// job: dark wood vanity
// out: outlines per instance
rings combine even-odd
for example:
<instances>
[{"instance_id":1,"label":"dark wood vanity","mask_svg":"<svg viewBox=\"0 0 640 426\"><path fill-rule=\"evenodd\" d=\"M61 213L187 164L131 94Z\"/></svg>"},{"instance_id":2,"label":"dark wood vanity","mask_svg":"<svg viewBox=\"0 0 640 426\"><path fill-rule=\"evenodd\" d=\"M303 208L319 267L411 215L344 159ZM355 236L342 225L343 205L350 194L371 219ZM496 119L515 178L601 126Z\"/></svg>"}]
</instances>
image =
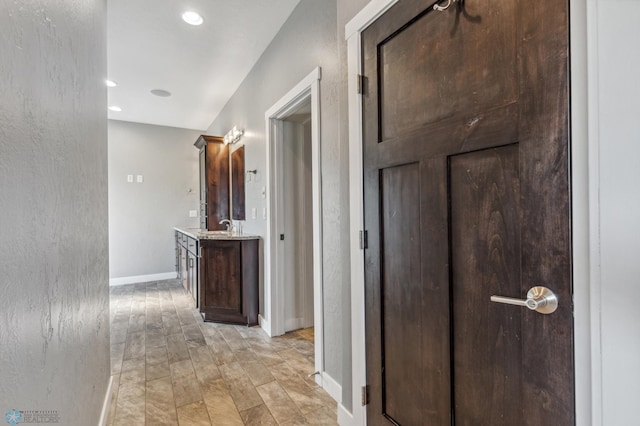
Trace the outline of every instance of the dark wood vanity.
<instances>
[{"instance_id":1,"label":"dark wood vanity","mask_svg":"<svg viewBox=\"0 0 640 426\"><path fill-rule=\"evenodd\" d=\"M259 296L258 277L258 239L232 240L215 240L203 239L201 243L201 268L200 311L205 321L215 321L250 325L258 325Z\"/></svg>"},{"instance_id":2,"label":"dark wood vanity","mask_svg":"<svg viewBox=\"0 0 640 426\"><path fill-rule=\"evenodd\" d=\"M176 270L185 290L191 295L204 320L253 326L258 324L259 302L259 236L239 235L226 231L226 225L218 223L224 219L230 219L233 205L233 220L245 220L244 159L244 147L237 148L232 153L221 137L201 135L195 143L200 152L200 228L175 228L176 240Z\"/></svg>"}]
</instances>

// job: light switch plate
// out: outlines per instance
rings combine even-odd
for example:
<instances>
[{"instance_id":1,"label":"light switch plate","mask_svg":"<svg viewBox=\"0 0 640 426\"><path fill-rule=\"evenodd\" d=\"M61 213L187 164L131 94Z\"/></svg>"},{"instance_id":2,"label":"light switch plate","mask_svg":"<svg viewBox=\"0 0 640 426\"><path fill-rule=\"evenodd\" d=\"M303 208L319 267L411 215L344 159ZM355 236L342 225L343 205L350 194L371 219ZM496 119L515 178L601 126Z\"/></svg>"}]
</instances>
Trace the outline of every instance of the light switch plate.
<instances>
[{"instance_id":1,"label":"light switch plate","mask_svg":"<svg viewBox=\"0 0 640 426\"><path fill-rule=\"evenodd\" d=\"M266 207L263 207L263 220L266 220L267 218L267 211Z\"/></svg>"},{"instance_id":2,"label":"light switch plate","mask_svg":"<svg viewBox=\"0 0 640 426\"><path fill-rule=\"evenodd\" d=\"M264 185L262 188L262 198L266 198L266 188Z\"/></svg>"},{"instance_id":3,"label":"light switch plate","mask_svg":"<svg viewBox=\"0 0 640 426\"><path fill-rule=\"evenodd\" d=\"M129 183L133 183L134 181L134 176L132 174L128 174L130 175L127 175L127 182Z\"/></svg>"},{"instance_id":4,"label":"light switch plate","mask_svg":"<svg viewBox=\"0 0 640 426\"><path fill-rule=\"evenodd\" d=\"M257 217L257 210L254 206L254 209L253 207L251 211L252 213L252 219L256 219Z\"/></svg>"},{"instance_id":5,"label":"light switch plate","mask_svg":"<svg viewBox=\"0 0 640 426\"><path fill-rule=\"evenodd\" d=\"M143 181L143 175L137 175L137 183L142 183Z\"/></svg>"},{"instance_id":6,"label":"light switch plate","mask_svg":"<svg viewBox=\"0 0 640 426\"><path fill-rule=\"evenodd\" d=\"M189 210L189 217L195 218L196 216L197 218L197 210Z\"/></svg>"}]
</instances>

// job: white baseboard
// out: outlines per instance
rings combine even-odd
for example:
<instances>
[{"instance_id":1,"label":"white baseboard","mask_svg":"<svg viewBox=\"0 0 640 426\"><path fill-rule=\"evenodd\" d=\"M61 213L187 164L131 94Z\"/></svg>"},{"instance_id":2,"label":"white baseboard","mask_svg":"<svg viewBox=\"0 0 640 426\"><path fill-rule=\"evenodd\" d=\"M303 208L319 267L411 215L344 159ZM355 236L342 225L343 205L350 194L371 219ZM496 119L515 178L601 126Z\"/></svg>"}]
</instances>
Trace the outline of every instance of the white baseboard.
<instances>
[{"instance_id":1,"label":"white baseboard","mask_svg":"<svg viewBox=\"0 0 640 426\"><path fill-rule=\"evenodd\" d=\"M303 318L301 317L299 318L293 318L285 320L285 332L289 331L296 330L303 328Z\"/></svg>"},{"instance_id":2,"label":"white baseboard","mask_svg":"<svg viewBox=\"0 0 640 426\"><path fill-rule=\"evenodd\" d=\"M132 276L126 277L112 278L109 280L110 286L116 286L129 284L140 283L173 279L177 277L177 272L168 272L164 273L146 275Z\"/></svg>"},{"instance_id":3,"label":"white baseboard","mask_svg":"<svg viewBox=\"0 0 640 426\"><path fill-rule=\"evenodd\" d=\"M258 317L258 321L261 328L266 332L268 336L272 337L270 322L261 315L259 313Z\"/></svg>"},{"instance_id":4,"label":"white baseboard","mask_svg":"<svg viewBox=\"0 0 640 426\"><path fill-rule=\"evenodd\" d=\"M321 385L326 392L340 405L342 401L342 390L341 386L338 382L325 372L322 372L322 381Z\"/></svg>"},{"instance_id":5,"label":"white baseboard","mask_svg":"<svg viewBox=\"0 0 640 426\"><path fill-rule=\"evenodd\" d=\"M98 426L106 426L110 406L111 394L113 386L113 376L109 376L109 380L106 392L104 399L101 413Z\"/></svg>"},{"instance_id":6,"label":"white baseboard","mask_svg":"<svg viewBox=\"0 0 640 426\"><path fill-rule=\"evenodd\" d=\"M341 426L350 426L354 425L354 419L352 413L347 410L341 403L339 403L337 409L338 407L337 418L338 424Z\"/></svg>"}]
</instances>

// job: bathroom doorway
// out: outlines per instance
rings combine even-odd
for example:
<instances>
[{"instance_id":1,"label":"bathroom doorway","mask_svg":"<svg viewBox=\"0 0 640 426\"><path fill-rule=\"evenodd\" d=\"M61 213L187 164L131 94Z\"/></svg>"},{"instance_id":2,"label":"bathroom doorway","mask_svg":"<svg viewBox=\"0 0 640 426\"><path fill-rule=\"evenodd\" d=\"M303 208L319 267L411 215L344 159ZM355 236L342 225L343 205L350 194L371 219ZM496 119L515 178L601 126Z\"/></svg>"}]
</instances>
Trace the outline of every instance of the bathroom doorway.
<instances>
[{"instance_id":1,"label":"bathroom doorway","mask_svg":"<svg viewBox=\"0 0 640 426\"><path fill-rule=\"evenodd\" d=\"M279 336L290 330L306 334L314 343L314 363L317 383L324 387L323 337L322 242L322 221L320 149L319 84L321 76L320 68L316 68L265 113L266 126L267 182L266 198L268 227L265 242L264 314L260 318L261 327L271 336Z\"/></svg>"},{"instance_id":2,"label":"bathroom doorway","mask_svg":"<svg viewBox=\"0 0 640 426\"><path fill-rule=\"evenodd\" d=\"M313 268L312 195L311 132L311 102L308 98L300 107L282 119L282 157L281 161L282 183L282 221L279 238L283 253L283 265L282 276L284 295L284 332L313 328L314 324Z\"/></svg>"}]
</instances>

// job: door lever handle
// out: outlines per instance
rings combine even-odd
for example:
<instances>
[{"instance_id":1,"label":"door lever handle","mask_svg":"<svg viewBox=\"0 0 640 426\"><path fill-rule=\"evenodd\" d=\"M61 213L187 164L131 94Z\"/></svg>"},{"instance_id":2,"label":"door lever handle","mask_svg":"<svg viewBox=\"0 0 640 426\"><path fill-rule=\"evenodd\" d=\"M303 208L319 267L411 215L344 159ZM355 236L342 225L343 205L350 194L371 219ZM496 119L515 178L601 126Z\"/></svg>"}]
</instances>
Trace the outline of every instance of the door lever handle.
<instances>
[{"instance_id":1,"label":"door lever handle","mask_svg":"<svg viewBox=\"0 0 640 426\"><path fill-rule=\"evenodd\" d=\"M539 313L548 314L555 312L558 306L558 297L549 289L542 286L537 286L531 288L527 293L527 298L526 300L508 297L493 295L489 298L493 302L507 304L526 307Z\"/></svg>"}]
</instances>

